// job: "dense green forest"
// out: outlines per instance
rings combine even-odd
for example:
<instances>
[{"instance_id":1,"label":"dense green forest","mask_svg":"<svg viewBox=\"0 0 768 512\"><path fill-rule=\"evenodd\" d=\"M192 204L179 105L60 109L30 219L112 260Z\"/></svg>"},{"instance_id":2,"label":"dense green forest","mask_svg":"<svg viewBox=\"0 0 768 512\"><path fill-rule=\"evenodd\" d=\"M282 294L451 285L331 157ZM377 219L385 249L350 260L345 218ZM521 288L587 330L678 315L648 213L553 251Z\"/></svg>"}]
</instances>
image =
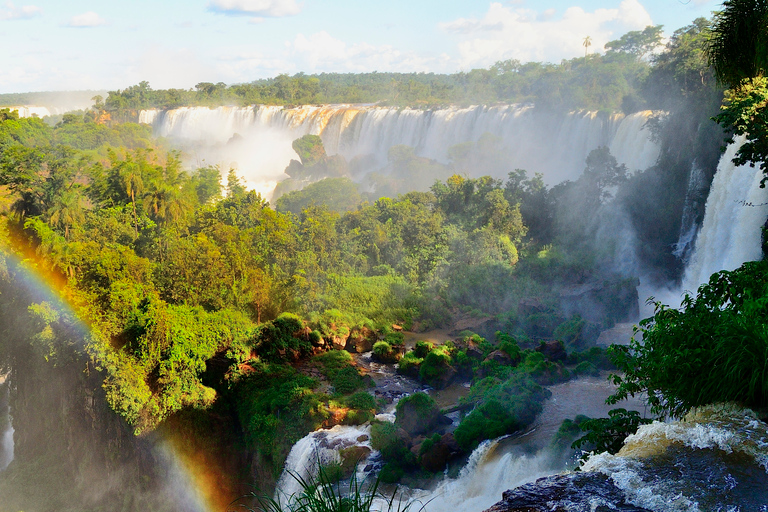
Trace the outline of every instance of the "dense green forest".
<instances>
[{"instance_id":1,"label":"dense green forest","mask_svg":"<svg viewBox=\"0 0 768 512\"><path fill-rule=\"evenodd\" d=\"M488 68L446 75L430 73L368 73L346 74L333 73L284 75L248 83L231 85L205 82L197 84L194 90L152 90L147 81L120 91L111 91L103 105L109 111L118 112L151 108L173 108L192 105L217 106L226 104L241 105L261 104L292 105L339 103L376 103L382 105L426 107L453 104L480 104L530 102L552 109L584 109L634 112L645 107L642 91L655 57L653 52L662 45L661 26L630 32L606 45L606 52L563 61L558 64L532 62L524 63L514 60L501 61ZM688 64L695 67L699 64L694 61Z\"/></svg>"},{"instance_id":2,"label":"dense green forest","mask_svg":"<svg viewBox=\"0 0 768 512\"><path fill-rule=\"evenodd\" d=\"M54 126L0 109L1 242L0 301L5 337L0 347L0 374L23 375L46 365L97 381L108 404L138 437L173 428L189 433L189 451L250 450L250 469L237 468L231 479L254 477L267 486L275 482L292 443L319 426L365 423L385 404L367 391L371 383L349 354L370 350L380 363L399 363L401 372L438 389L459 376L472 384L459 409L466 411L455 433L455 452L466 454L482 440L518 431L533 421L548 393L544 386L612 367L604 351L591 347L600 331L637 314L637 277L610 270L615 248L596 235L603 214L620 206L637 231L646 263L669 282L680 272L668 249L679 235L680 217L693 154L712 177L723 134L708 118L717 113L723 93L704 55L710 22L700 19L676 32L659 53L660 27L633 32L608 45L608 52L555 65L502 62L489 69L453 75L371 73L362 75L282 76L245 85L198 84L195 91L153 91L146 82L111 94L87 113L66 115ZM434 166L442 176L420 193L391 186L389 197L372 196L346 177L333 174L347 163L326 155L317 136L295 141L300 160L285 170L294 179L306 177L317 164L326 169L302 190L282 194L273 207L230 170L224 181L219 167L184 168L182 155L141 125L117 121L130 110L196 104L310 103L339 101L418 105L531 100L542 107L638 110L647 106L668 111L652 123L663 150L657 166L630 176L605 147L588 156L580 179L547 188L539 176L511 169L506 180L466 177L463 171L479 159L497 158L490 137L452 148L452 162L444 165L422 160L407 146L391 148L389 165L400 180L419 166ZM398 402L397 424L373 422L372 443L386 461L381 478L392 481L445 470L433 455L448 444L436 431L442 414L428 395L415 394ZM620 393L651 391L657 405L672 395L666 387L669 367L653 359L681 332L676 317L660 306L656 319L643 324L647 343L634 352L614 350L613 361L627 373ZM712 315L728 316L722 330L738 338L740 312L757 306L737 293L719 301L710 295L748 284L762 293L764 282L750 277L760 266L715 278L681 316L697 325L713 326ZM453 339L439 346L420 340L407 352L402 329L418 333L436 328L455 331ZM42 298L20 286L30 272L56 284L59 296ZM739 111L738 95L764 94L764 83L729 93L731 113ZM673 414L698 403L699 388L667 406ZM407 450L400 428L411 438L425 436L416 451ZM764 389L755 384L745 399L764 404ZM657 373L649 374L635 364L647 361ZM458 319L474 326L458 333ZM735 122L720 117L730 133Z\"/></svg>"}]
</instances>

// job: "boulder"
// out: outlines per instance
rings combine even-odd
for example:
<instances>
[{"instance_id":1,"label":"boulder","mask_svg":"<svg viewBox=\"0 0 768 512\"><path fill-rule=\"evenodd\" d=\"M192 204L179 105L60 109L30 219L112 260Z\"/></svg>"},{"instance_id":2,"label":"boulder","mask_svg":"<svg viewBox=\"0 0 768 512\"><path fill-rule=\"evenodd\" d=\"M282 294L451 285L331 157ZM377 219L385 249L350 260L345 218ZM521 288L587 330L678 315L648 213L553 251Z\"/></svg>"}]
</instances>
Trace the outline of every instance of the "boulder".
<instances>
[{"instance_id":1,"label":"boulder","mask_svg":"<svg viewBox=\"0 0 768 512\"><path fill-rule=\"evenodd\" d=\"M568 357L564 346L562 342L555 340L556 341L543 342L535 349L544 355L549 360L553 362L558 362L563 361Z\"/></svg>"},{"instance_id":2,"label":"boulder","mask_svg":"<svg viewBox=\"0 0 768 512\"><path fill-rule=\"evenodd\" d=\"M500 501L484 512L651 512L646 509L628 503L624 494L607 476L596 472L580 472L541 478L531 483L504 492Z\"/></svg>"},{"instance_id":3,"label":"boulder","mask_svg":"<svg viewBox=\"0 0 768 512\"><path fill-rule=\"evenodd\" d=\"M496 350L492 352L486 357L485 361L494 361L500 364L505 365L512 365L512 359L507 353L500 350Z\"/></svg>"},{"instance_id":4,"label":"boulder","mask_svg":"<svg viewBox=\"0 0 768 512\"><path fill-rule=\"evenodd\" d=\"M346 344L346 350L352 353L362 353L371 351L373 346L377 339L376 334L374 331L365 327L355 329L351 332Z\"/></svg>"}]
</instances>

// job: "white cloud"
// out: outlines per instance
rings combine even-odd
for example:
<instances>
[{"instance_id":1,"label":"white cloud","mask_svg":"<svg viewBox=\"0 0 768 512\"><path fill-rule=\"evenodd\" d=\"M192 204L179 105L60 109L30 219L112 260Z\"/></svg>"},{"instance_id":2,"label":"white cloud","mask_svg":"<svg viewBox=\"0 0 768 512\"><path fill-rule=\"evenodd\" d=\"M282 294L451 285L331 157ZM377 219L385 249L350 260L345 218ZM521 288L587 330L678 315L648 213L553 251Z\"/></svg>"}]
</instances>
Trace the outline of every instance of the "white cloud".
<instances>
[{"instance_id":1,"label":"white cloud","mask_svg":"<svg viewBox=\"0 0 768 512\"><path fill-rule=\"evenodd\" d=\"M301 11L295 0L212 0L208 6L209 10L222 14L237 16L249 16L258 18L263 17L280 17L296 15Z\"/></svg>"},{"instance_id":2,"label":"white cloud","mask_svg":"<svg viewBox=\"0 0 768 512\"><path fill-rule=\"evenodd\" d=\"M592 40L592 51L603 48L604 44L631 30L639 30L653 23L645 8L636 0L623 0L617 9L600 8L588 13L580 7L570 7L560 14L550 8L542 11L492 3L483 18L462 18L439 25L443 30L456 36L459 55L459 66L465 69L476 67L486 67L497 61L513 58L523 61L539 61L558 62L562 59L576 57L584 54L583 39L589 35Z\"/></svg>"},{"instance_id":3,"label":"white cloud","mask_svg":"<svg viewBox=\"0 0 768 512\"><path fill-rule=\"evenodd\" d=\"M202 81L217 81L212 79L215 75L212 66L201 59L199 54L189 49L173 49L158 45L147 48L142 53L134 55L125 67L123 82L133 84L144 80L148 81L153 89L180 88L189 88Z\"/></svg>"},{"instance_id":4,"label":"white cloud","mask_svg":"<svg viewBox=\"0 0 768 512\"><path fill-rule=\"evenodd\" d=\"M444 55L437 59L422 56L414 52L399 50L390 45L375 46L367 43L358 43L350 44L335 38L325 31L321 31L308 36L299 33L292 43L288 45L291 56L296 60L295 65L298 69L314 71L338 71L353 72L382 71L423 71L427 69L433 70L443 67L445 59Z\"/></svg>"},{"instance_id":5,"label":"white cloud","mask_svg":"<svg viewBox=\"0 0 768 512\"><path fill-rule=\"evenodd\" d=\"M33 5L29 5L18 7L15 6L13 2L8 1L5 5L5 8L0 8L0 20L7 20L30 19L34 17L42 15L42 8Z\"/></svg>"},{"instance_id":6,"label":"white cloud","mask_svg":"<svg viewBox=\"0 0 768 512\"><path fill-rule=\"evenodd\" d=\"M70 27L81 28L87 28L100 26L106 24L106 20L105 20L95 12L89 11L82 14L78 15L72 17L66 25Z\"/></svg>"}]
</instances>

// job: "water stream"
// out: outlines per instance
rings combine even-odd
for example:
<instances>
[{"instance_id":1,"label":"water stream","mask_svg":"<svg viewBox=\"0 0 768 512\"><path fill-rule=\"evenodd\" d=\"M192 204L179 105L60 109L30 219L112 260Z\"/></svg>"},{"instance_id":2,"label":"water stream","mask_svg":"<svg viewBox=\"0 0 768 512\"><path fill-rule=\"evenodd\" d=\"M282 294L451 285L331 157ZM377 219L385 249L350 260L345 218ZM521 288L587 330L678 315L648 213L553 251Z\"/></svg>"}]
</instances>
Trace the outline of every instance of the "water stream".
<instances>
[{"instance_id":1,"label":"water stream","mask_svg":"<svg viewBox=\"0 0 768 512\"><path fill-rule=\"evenodd\" d=\"M9 402L9 392L10 394L9 383L5 376L0 376L0 471L5 470L12 461L14 457L14 442L13 437L14 433Z\"/></svg>"}]
</instances>

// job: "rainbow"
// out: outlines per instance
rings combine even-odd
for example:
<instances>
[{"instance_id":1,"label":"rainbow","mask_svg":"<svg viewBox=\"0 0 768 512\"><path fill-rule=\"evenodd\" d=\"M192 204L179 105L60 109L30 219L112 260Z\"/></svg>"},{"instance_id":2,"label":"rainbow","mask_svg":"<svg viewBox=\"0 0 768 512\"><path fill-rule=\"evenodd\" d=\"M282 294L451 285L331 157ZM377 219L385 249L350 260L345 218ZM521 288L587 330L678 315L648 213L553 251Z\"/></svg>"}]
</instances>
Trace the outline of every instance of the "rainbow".
<instances>
[{"instance_id":1,"label":"rainbow","mask_svg":"<svg viewBox=\"0 0 768 512\"><path fill-rule=\"evenodd\" d=\"M237 495L233 494L235 487L220 468L212 454L195 449L184 437L172 428L162 428L155 434L161 439L151 447L154 457L163 465L165 476L162 488L178 505L177 510L185 512L224 512ZM12 279L13 285L24 290L35 303L46 302L72 322L81 335L84 351L86 341L93 333L92 320L80 314L84 309L79 306L67 284L66 277L25 244L14 242L7 232L0 232L0 237L5 238L4 248L0 248L0 276L4 273L6 279ZM5 231L5 225L0 230Z\"/></svg>"}]
</instances>

